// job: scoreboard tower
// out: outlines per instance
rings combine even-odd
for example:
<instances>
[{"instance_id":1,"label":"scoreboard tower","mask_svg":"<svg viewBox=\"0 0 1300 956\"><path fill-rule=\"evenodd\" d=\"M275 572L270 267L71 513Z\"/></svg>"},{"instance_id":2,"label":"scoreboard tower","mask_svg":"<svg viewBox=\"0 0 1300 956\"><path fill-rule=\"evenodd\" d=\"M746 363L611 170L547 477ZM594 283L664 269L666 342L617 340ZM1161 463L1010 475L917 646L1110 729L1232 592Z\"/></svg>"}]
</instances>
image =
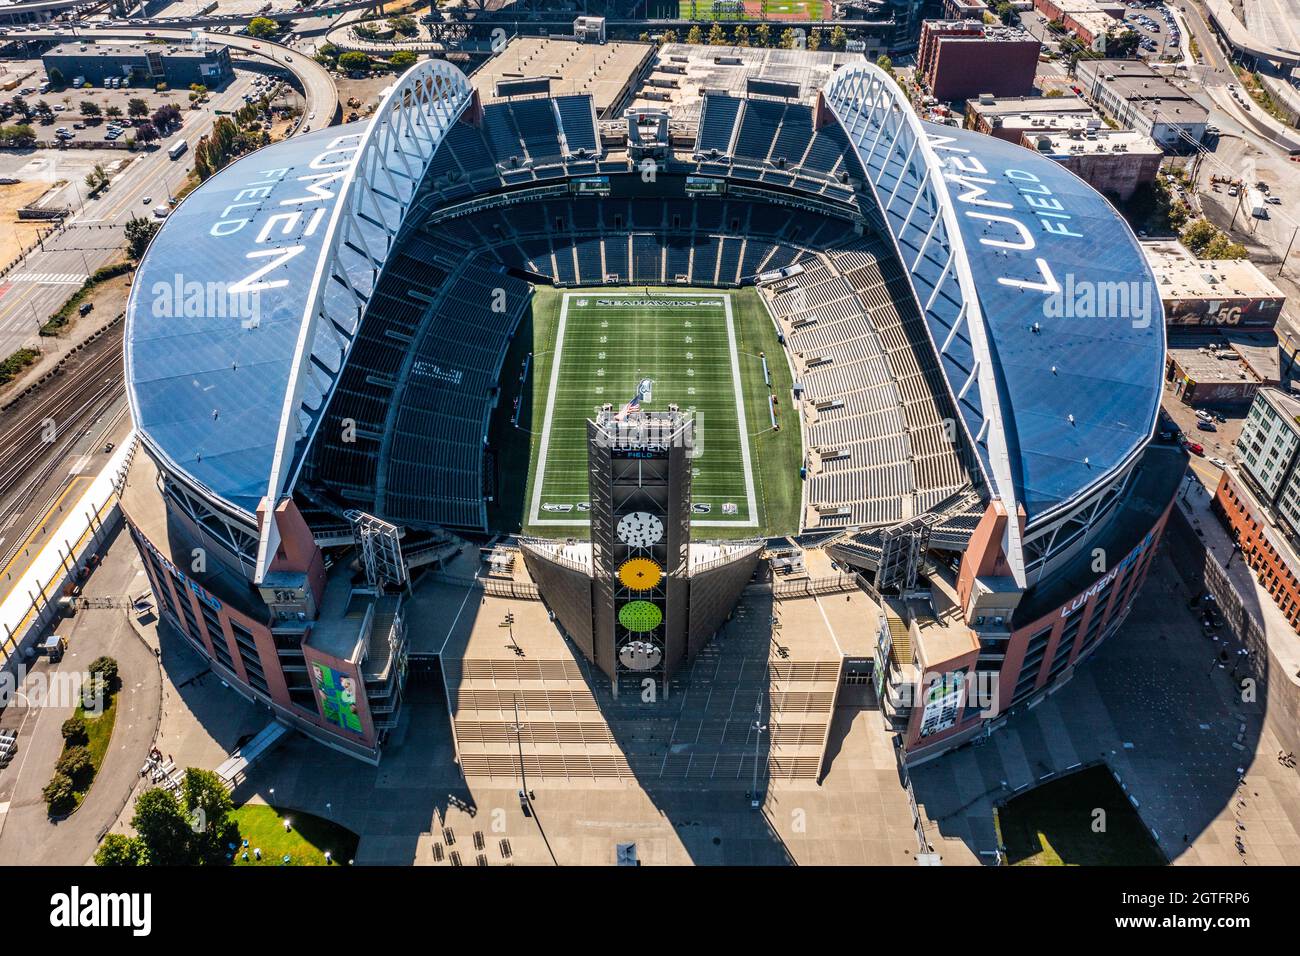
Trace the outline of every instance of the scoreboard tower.
<instances>
[{"instance_id":1,"label":"scoreboard tower","mask_svg":"<svg viewBox=\"0 0 1300 956\"><path fill-rule=\"evenodd\" d=\"M593 592L593 661L611 680L613 691L666 697L668 679L686 658L693 421L672 405L667 412L614 412L608 405L588 426Z\"/></svg>"}]
</instances>

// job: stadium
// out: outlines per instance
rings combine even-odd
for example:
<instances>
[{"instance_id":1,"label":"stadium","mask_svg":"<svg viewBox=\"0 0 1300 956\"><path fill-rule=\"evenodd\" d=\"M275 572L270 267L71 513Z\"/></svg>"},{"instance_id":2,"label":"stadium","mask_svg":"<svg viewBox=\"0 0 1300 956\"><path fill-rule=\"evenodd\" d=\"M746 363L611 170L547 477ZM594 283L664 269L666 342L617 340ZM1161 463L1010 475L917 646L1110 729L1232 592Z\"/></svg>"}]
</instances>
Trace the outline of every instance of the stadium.
<instances>
[{"instance_id":1,"label":"stadium","mask_svg":"<svg viewBox=\"0 0 1300 956\"><path fill-rule=\"evenodd\" d=\"M842 685L867 679L908 760L922 760L983 733L1061 683L1120 624L1139 592L1185 464L1182 448L1155 440L1165 341L1161 314L1082 314L1061 290L1135 288L1153 281L1131 230L1102 196L1051 160L985 135L919 121L892 78L855 55L782 51L786 59L701 95L688 114L646 105L599 117L590 93L556 94L547 80L507 79L484 91L447 62L421 62L392 85L371 120L305 133L250 154L209 178L168 216L140 265L127 311L127 390L140 442L123 483L122 508L165 617L230 685L321 742L373 763L400 719L407 672L440 657L464 772L508 773L512 749L484 742L479 757L457 711L471 696L499 722L508 706L473 689L473 654L423 639L420 586L478 547L486 572L465 585L541 602L557 638L601 672L562 672L578 681L656 668L667 682L723 627L740 594L816 559L880 611L868 653L840 652L805 676L771 665L809 693L802 712L827 713ZM691 436L690 456L663 455L662 505L670 554L650 555L645 504L629 526L609 489L629 474L597 451L602 428L662 420ZM666 636L603 649L601 615L616 605L632 566L666 578L658 611L640 599L618 622L645 634L667 615ZM782 772L817 777L826 739L813 740ZM636 565L608 563L614 527L625 546L646 545ZM669 72L684 49L666 46L649 70Z\"/></svg>"}]
</instances>

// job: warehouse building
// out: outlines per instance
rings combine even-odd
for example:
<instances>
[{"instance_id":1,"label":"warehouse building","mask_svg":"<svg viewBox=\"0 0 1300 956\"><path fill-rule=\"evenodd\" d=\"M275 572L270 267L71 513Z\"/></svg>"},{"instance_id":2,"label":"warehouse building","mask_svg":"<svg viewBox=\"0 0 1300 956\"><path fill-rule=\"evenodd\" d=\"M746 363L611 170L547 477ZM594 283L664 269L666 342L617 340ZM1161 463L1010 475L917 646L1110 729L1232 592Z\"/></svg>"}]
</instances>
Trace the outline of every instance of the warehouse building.
<instances>
[{"instance_id":1,"label":"warehouse building","mask_svg":"<svg viewBox=\"0 0 1300 956\"><path fill-rule=\"evenodd\" d=\"M1085 96L1122 126L1136 130L1152 138L1166 151L1180 153L1191 151L1203 140L1208 120L1208 110L1181 88L1142 60L1099 59L1078 61L1076 76Z\"/></svg>"},{"instance_id":2,"label":"warehouse building","mask_svg":"<svg viewBox=\"0 0 1300 956\"><path fill-rule=\"evenodd\" d=\"M162 43L65 43L54 47L43 55L42 60L46 72L56 69L70 82L79 76L98 87L108 78L126 78L131 85L152 86L163 83L172 88L186 88L194 84L201 84L211 89L219 88L234 77L229 47L210 45L200 49L178 44Z\"/></svg>"},{"instance_id":3,"label":"warehouse building","mask_svg":"<svg viewBox=\"0 0 1300 956\"><path fill-rule=\"evenodd\" d=\"M1135 131L1089 128L1085 127L1062 132L1025 132L1021 143L1061 163L1100 192L1123 201L1129 200L1140 184L1154 182L1164 154L1162 149L1150 138Z\"/></svg>"},{"instance_id":4,"label":"warehouse building","mask_svg":"<svg viewBox=\"0 0 1300 956\"><path fill-rule=\"evenodd\" d=\"M1281 316L1286 300L1285 293L1249 260L1199 260L1177 241L1143 242L1143 248L1156 280L1167 323L1171 326L1215 326L1272 328Z\"/></svg>"},{"instance_id":5,"label":"warehouse building","mask_svg":"<svg viewBox=\"0 0 1300 956\"><path fill-rule=\"evenodd\" d=\"M1036 96L996 97L990 94L982 94L976 99L967 100L964 127L1019 145L1023 144L1025 134L1048 134L1072 130L1081 127L1099 130L1103 124L1093 107L1077 96L1047 97Z\"/></svg>"}]
</instances>

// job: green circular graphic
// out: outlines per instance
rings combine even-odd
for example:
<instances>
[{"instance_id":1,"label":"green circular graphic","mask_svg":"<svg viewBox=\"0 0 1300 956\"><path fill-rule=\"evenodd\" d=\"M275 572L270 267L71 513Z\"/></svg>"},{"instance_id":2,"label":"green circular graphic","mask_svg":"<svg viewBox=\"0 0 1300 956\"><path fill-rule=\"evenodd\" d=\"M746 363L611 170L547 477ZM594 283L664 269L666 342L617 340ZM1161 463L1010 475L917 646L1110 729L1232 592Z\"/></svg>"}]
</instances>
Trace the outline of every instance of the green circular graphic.
<instances>
[{"instance_id":1,"label":"green circular graphic","mask_svg":"<svg viewBox=\"0 0 1300 956\"><path fill-rule=\"evenodd\" d=\"M633 601L626 604L620 609L618 614L619 620L623 627L632 632L645 632L652 631L662 623L663 614L659 607L648 601Z\"/></svg>"}]
</instances>

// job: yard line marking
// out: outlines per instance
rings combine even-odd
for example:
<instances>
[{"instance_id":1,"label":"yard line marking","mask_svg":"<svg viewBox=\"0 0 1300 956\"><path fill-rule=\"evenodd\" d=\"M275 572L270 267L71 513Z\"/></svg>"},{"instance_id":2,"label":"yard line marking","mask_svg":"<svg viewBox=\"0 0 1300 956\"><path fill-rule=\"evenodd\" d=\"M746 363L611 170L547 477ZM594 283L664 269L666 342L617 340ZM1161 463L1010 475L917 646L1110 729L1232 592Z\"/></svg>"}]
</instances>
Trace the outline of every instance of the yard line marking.
<instances>
[{"instance_id":1,"label":"yard line marking","mask_svg":"<svg viewBox=\"0 0 1300 956\"><path fill-rule=\"evenodd\" d=\"M736 337L733 318L731 295L724 297L727 332L730 351L730 361L732 372L738 419L738 425L750 520L743 525L757 525L757 504L751 460L743 392L741 384Z\"/></svg>"},{"instance_id":2,"label":"yard line marking","mask_svg":"<svg viewBox=\"0 0 1300 956\"><path fill-rule=\"evenodd\" d=\"M691 525L701 527L758 527L756 490L751 455L731 298L729 292L660 292L655 294L661 297L722 299L724 306L734 397L737 414L736 424L744 469L745 487L749 516L745 521L691 519ZM563 295L559 320L557 324L555 353L547 396L547 404L529 518L532 525L589 526L591 520L579 518L541 518L541 505L551 429L559 387L558 379L562 358L569 300L573 295L588 299L595 294L588 292L567 292ZM585 500L584 496L567 493L556 493L547 497L563 504L566 499ZM610 298L628 298L637 295L633 290L603 293ZM709 498L731 498L730 490L720 495L711 492ZM587 392L586 386L567 387L565 391ZM581 456L571 459L575 462L586 462L584 441ZM668 363L672 369L686 368L687 364ZM705 406L713 406L713 401L696 403ZM589 335L584 337L589 346L592 340ZM643 330L658 334L660 330ZM556 462L571 460L565 457Z\"/></svg>"},{"instance_id":3,"label":"yard line marking","mask_svg":"<svg viewBox=\"0 0 1300 956\"><path fill-rule=\"evenodd\" d=\"M550 438L555 399L559 380L570 294L566 293L563 297L557 330L555 352L548 384L548 395L538 462L538 470L535 477L531 516L534 523L538 522Z\"/></svg>"}]
</instances>

